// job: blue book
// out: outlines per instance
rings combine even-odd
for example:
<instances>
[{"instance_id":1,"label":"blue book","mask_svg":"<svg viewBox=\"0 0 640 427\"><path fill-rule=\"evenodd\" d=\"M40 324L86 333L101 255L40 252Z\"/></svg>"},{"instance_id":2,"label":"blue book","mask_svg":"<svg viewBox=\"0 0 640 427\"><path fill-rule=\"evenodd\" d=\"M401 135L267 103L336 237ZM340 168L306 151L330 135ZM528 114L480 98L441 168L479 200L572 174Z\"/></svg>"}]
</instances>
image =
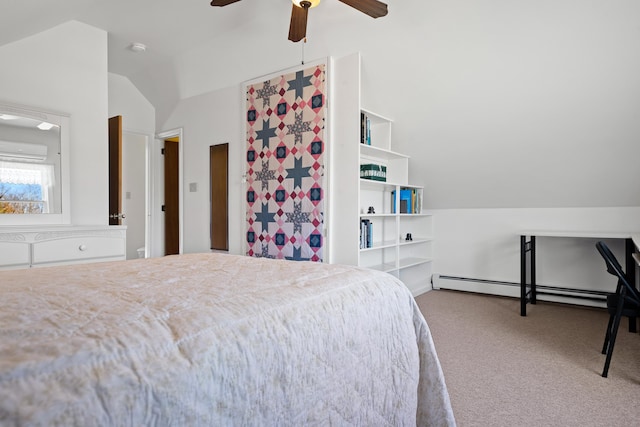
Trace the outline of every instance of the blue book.
<instances>
[{"instance_id":1,"label":"blue book","mask_svg":"<svg viewBox=\"0 0 640 427\"><path fill-rule=\"evenodd\" d=\"M399 213L413 213L413 189L400 189L400 208Z\"/></svg>"}]
</instances>

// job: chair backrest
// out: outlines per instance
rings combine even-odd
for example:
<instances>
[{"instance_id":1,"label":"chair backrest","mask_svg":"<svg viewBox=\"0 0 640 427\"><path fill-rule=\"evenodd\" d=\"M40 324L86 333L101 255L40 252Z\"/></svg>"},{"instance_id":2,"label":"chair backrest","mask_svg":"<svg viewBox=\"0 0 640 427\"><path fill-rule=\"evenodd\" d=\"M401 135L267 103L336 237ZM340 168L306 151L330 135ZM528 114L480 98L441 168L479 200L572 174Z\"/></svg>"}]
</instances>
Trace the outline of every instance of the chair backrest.
<instances>
[{"instance_id":1,"label":"chair backrest","mask_svg":"<svg viewBox=\"0 0 640 427\"><path fill-rule=\"evenodd\" d=\"M624 287L628 298L632 299L639 303L640 303L640 293L634 288L636 287L630 285L627 279L624 271L622 267L607 245L602 241L600 241L595 244L597 249L605 261L607 269L607 272L617 277L619 285Z\"/></svg>"}]
</instances>

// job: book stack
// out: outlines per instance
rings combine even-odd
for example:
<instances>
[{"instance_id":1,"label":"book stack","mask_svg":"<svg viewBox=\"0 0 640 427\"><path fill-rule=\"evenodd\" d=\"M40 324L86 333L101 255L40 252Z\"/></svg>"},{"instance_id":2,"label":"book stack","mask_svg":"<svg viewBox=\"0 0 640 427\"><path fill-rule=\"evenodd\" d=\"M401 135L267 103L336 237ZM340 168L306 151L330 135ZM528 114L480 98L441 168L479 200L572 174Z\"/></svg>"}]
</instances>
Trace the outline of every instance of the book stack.
<instances>
[{"instance_id":1,"label":"book stack","mask_svg":"<svg viewBox=\"0 0 640 427\"><path fill-rule=\"evenodd\" d=\"M411 214L420 213L422 208L421 207L421 197L420 192L416 189L405 188L401 188L399 196L399 213ZM392 213L397 213L396 200L396 194L395 190L391 192L392 202Z\"/></svg>"},{"instance_id":2,"label":"book stack","mask_svg":"<svg viewBox=\"0 0 640 427\"><path fill-rule=\"evenodd\" d=\"M368 248L372 247L373 236L372 231L373 225L370 220L366 219L362 219L360 227L360 249Z\"/></svg>"},{"instance_id":3,"label":"book stack","mask_svg":"<svg viewBox=\"0 0 640 427\"><path fill-rule=\"evenodd\" d=\"M367 145L371 145L371 122L369 118L365 112L361 112L361 143Z\"/></svg>"}]
</instances>

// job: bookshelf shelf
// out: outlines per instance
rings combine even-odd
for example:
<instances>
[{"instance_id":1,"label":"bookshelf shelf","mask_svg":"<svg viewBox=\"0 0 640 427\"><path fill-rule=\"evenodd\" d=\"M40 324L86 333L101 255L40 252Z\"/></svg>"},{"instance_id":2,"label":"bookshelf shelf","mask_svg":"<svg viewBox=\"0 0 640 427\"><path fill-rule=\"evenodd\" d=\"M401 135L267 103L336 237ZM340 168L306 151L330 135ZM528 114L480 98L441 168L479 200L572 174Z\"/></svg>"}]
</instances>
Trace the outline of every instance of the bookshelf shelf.
<instances>
[{"instance_id":1,"label":"bookshelf shelf","mask_svg":"<svg viewBox=\"0 0 640 427\"><path fill-rule=\"evenodd\" d=\"M399 261L400 266L398 267L402 268L406 268L432 262L431 261L431 259L426 258L422 258L413 257L409 258L406 258Z\"/></svg>"},{"instance_id":2,"label":"bookshelf shelf","mask_svg":"<svg viewBox=\"0 0 640 427\"><path fill-rule=\"evenodd\" d=\"M397 269L394 263L387 263L383 264L379 264L370 266L367 267L369 268L380 271L387 272L392 272Z\"/></svg>"},{"instance_id":3,"label":"bookshelf shelf","mask_svg":"<svg viewBox=\"0 0 640 427\"><path fill-rule=\"evenodd\" d=\"M361 156L366 157L381 158L387 160L394 160L409 159L409 156L389 150L363 144L360 148L361 148Z\"/></svg>"},{"instance_id":4,"label":"bookshelf shelf","mask_svg":"<svg viewBox=\"0 0 640 427\"><path fill-rule=\"evenodd\" d=\"M381 249L393 247L397 244L396 241L385 241L383 242L373 242L372 247L366 248L362 248L361 251L373 251Z\"/></svg>"}]
</instances>

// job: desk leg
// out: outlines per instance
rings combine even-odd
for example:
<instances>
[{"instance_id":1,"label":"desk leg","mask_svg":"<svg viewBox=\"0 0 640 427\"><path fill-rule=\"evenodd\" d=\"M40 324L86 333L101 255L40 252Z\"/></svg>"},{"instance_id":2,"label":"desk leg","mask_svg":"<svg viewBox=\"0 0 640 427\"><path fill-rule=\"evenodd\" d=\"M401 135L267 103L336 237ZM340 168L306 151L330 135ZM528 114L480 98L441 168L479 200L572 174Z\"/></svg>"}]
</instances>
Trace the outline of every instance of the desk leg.
<instances>
[{"instance_id":1,"label":"desk leg","mask_svg":"<svg viewBox=\"0 0 640 427\"><path fill-rule=\"evenodd\" d=\"M536 304L537 300L536 301L537 296L536 285L536 240L535 236L531 236L530 239L530 276L531 300L531 304Z\"/></svg>"},{"instance_id":2,"label":"desk leg","mask_svg":"<svg viewBox=\"0 0 640 427\"><path fill-rule=\"evenodd\" d=\"M521 302L521 316L526 316L527 292L527 285L530 285L529 301L532 304L536 304L536 276L535 271L536 267L535 262L535 236L531 236L528 242L526 240L526 236L521 235L520 243L521 259L521 284L520 296ZM527 270L529 270L529 281L527 275ZM527 264L529 265L529 269L527 269ZM529 258L529 262L527 262L527 258Z\"/></svg>"},{"instance_id":3,"label":"desk leg","mask_svg":"<svg viewBox=\"0 0 640 427\"><path fill-rule=\"evenodd\" d=\"M526 294L527 280L526 273L527 269L526 256L526 236L520 236L520 261L521 267L520 300L521 316L526 316Z\"/></svg>"},{"instance_id":4,"label":"desk leg","mask_svg":"<svg viewBox=\"0 0 640 427\"><path fill-rule=\"evenodd\" d=\"M628 283L638 289L638 285L636 282L635 266L635 262L633 258L634 246L633 239L629 238L625 240L625 272ZM637 322L635 317L629 317L629 332L637 332L636 326Z\"/></svg>"}]
</instances>

